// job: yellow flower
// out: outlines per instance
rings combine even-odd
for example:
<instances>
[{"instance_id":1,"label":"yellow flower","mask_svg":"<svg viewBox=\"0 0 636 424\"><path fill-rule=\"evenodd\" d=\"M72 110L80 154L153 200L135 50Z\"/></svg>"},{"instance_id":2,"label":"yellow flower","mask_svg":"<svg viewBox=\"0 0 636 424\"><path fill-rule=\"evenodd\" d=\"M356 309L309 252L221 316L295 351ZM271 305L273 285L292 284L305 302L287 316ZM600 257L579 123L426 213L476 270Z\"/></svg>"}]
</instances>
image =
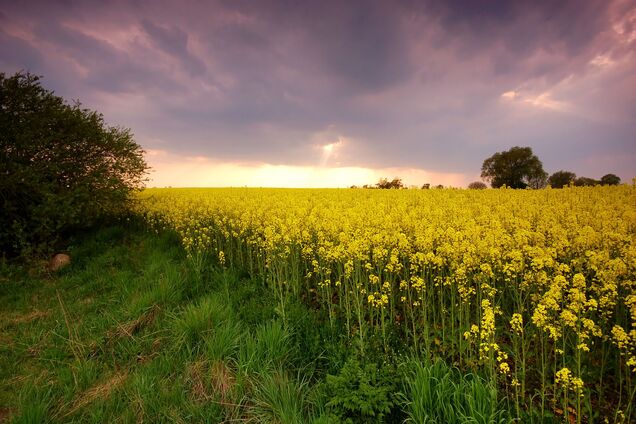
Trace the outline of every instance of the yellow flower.
<instances>
[{"instance_id":1,"label":"yellow flower","mask_svg":"<svg viewBox=\"0 0 636 424\"><path fill-rule=\"evenodd\" d=\"M514 313L511 318L510 323L513 332L514 332L519 335L523 334L523 319L522 315L518 313Z\"/></svg>"}]
</instances>

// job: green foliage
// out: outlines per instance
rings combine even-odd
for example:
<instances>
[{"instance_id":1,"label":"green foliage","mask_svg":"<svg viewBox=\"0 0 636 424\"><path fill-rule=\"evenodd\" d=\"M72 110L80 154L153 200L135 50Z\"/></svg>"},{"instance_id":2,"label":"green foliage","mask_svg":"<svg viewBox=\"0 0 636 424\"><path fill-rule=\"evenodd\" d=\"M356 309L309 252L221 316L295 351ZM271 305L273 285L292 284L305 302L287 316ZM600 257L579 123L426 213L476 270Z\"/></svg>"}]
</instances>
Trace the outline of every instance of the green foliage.
<instances>
[{"instance_id":1,"label":"green foliage","mask_svg":"<svg viewBox=\"0 0 636 424\"><path fill-rule=\"evenodd\" d=\"M484 161L482 166L481 177L490 182L493 188L497 188L505 186L512 188L541 188L545 186L546 182L547 174L543 169L542 163L532 151L531 147L520 147L516 146L507 151L498 152Z\"/></svg>"},{"instance_id":2,"label":"green foliage","mask_svg":"<svg viewBox=\"0 0 636 424\"><path fill-rule=\"evenodd\" d=\"M407 422L422 424L442 424L465 423L485 424L506 422L504 412L498 408L496 389L476 375L463 375L456 369L450 367L440 360L431 364L425 364L415 359L406 364L409 371L404 383L403 405L408 415Z\"/></svg>"},{"instance_id":3,"label":"green foliage","mask_svg":"<svg viewBox=\"0 0 636 424\"><path fill-rule=\"evenodd\" d=\"M601 178L600 183L603 185L616 185L620 184L621 180L617 175L613 174L607 174L602 177Z\"/></svg>"},{"instance_id":4,"label":"green foliage","mask_svg":"<svg viewBox=\"0 0 636 424\"><path fill-rule=\"evenodd\" d=\"M468 186L469 189L486 189L487 187L488 186L484 183L479 181L474 181L476 182L471 182Z\"/></svg>"},{"instance_id":5,"label":"green foliage","mask_svg":"<svg viewBox=\"0 0 636 424\"><path fill-rule=\"evenodd\" d=\"M553 188L562 188L567 186L572 183L576 180L576 174L568 171L561 170L552 174L548 179L548 184Z\"/></svg>"},{"instance_id":6,"label":"green foliage","mask_svg":"<svg viewBox=\"0 0 636 424\"><path fill-rule=\"evenodd\" d=\"M224 359L234 357L238 350L240 343L241 336L243 335L243 328L240 322L226 321L216 326L216 328L211 332L204 336L207 357L211 359Z\"/></svg>"},{"instance_id":7,"label":"green foliage","mask_svg":"<svg viewBox=\"0 0 636 424\"><path fill-rule=\"evenodd\" d=\"M584 177L579 177L574 180L574 185L579 187L584 186L592 186L599 185L600 183L601 182L592 178Z\"/></svg>"},{"instance_id":8,"label":"green foliage","mask_svg":"<svg viewBox=\"0 0 636 424\"><path fill-rule=\"evenodd\" d=\"M308 399L309 389L309 385L307 381L303 379L290 379L283 371L276 371L274 372L267 372L263 374L255 386L252 400L254 405L250 410L250 414L256 422L263 423L303 424L308 422L308 412L311 406Z\"/></svg>"},{"instance_id":9,"label":"green foliage","mask_svg":"<svg viewBox=\"0 0 636 424\"><path fill-rule=\"evenodd\" d=\"M231 279L229 302L222 281L209 281L194 292L187 289L197 278L188 271L188 260L169 234L150 234L132 226L120 226L84 234L73 242L74 263L66 272L52 276L45 283L38 276L30 276L24 265L0 262L0 300L6 309L0 320L0 354L0 404L10 413L9 422L211 422L346 423L401 422L398 393L400 377L394 365L365 364L355 359L344 360L353 351L319 313L296 301L288 304L289 325L272 318L276 299L261 294L257 280ZM60 314L62 301L69 318L67 323ZM339 374L325 378L330 369ZM211 273L214 278L222 279L224 275ZM259 302L246 301L255 296Z\"/></svg>"},{"instance_id":10,"label":"green foliage","mask_svg":"<svg viewBox=\"0 0 636 424\"><path fill-rule=\"evenodd\" d=\"M174 320L173 327L177 345L185 345L192 349L197 348L204 337L218 329L225 322L229 320L231 313L227 305L221 301L219 296L212 295L204 298L196 304L192 304L185 308L183 312Z\"/></svg>"},{"instance_id":11,"label":"green foliage","mask_svg":"<svg viewBox=\"0 0 636 424\"><path fill-rule=\"evenodd\" d=\"M337 376L327 375L327 389L330 399L325 406L330 414L341 422L350 424L357 423L380 423L385 422L385 417L391 414L392 410L396 404L396 392L395 373L393 368L388 366L379 367L373 363L362 365L356 358L351 358L345 364Z\"/></svg>"},{"instance_id":12,"label":"green foliage","mask_svg":"<svg viewBox=\"0 0 636 424\"><path fill-rule=\"evenodd\" d=\"M246 333L241 341L238 353L237 366L240 371L247 374L256 373L268 369L270 370L282 367L289 359L293 353L290 344L290 336L288 331L277 321L273 321L260 326L252 333Z\"/></svg>"},{"instance_id":13,"label":"green foliage","mask_svg":"<svg viewBox=\"0 0 636 424\"><path fill-rule=\"evenodd\" d=\"M0 251L11 254L24 253L34 249L49 247L70 231L93 224L100 219L126 210L132 191L141 187L147 166L143 158L143 152L128 129L107 126L101 114L82 108L79 103L70 105L40 85L39 77L26 73L18 73L9 77L0 72L0 223Z\"/></svg>"}]
</instances>

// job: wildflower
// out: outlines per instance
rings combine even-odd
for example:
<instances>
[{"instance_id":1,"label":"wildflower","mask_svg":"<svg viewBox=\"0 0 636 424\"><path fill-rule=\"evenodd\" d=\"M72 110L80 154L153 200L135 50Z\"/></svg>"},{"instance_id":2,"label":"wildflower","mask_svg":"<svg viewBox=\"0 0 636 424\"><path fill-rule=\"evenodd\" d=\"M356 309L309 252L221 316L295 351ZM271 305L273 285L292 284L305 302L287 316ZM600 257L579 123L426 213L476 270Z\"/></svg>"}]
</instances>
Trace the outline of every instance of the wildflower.
<instances>
[{"instance_id":1,"label":"wildflower","mask_svg":"<svg viewBox=\"0 0 636 424\"><path fill-rule=\"evenodd\" d=\"M518 313L514 313L510 321L510 324L513 331L514 332L519 335L523 334L523 319L522 315Z\"/></svg>"}]
</instances>

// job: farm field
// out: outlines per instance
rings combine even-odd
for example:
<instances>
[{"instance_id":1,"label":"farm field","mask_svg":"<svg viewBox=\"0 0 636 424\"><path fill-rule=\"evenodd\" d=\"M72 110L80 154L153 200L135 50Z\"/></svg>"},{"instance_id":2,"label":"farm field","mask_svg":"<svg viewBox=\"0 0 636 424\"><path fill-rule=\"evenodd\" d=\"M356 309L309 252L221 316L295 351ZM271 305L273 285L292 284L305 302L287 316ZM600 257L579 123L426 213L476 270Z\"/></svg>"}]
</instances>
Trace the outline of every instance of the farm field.
<instances>
[{"instance_id":1,"label":"farm field","mask_svg":"<svg viewBox=\"0 0 636 424\"><path fill-rule=\"evenodd\" d=\"M197 189L147 189L140 193L136 215L126 222L76 237L70 250L74 263L56 274L41 273L6 262L0 270L0 421L19 422L197 422L346 423L635 422L636 357L636 189L626 186L535 190Z\"/></svg>"},{"instance_id":2,"label":"farm field","mask_svg":"<svg viewBox=\"0 0 636 424\"><path fill-rule=\"evenodd\" d=\"M515 418L527 420L526 414L561 415L565 421L584 422L595 420L617 422L634 420L636 353L636 190L628 185L616 187L589 187L558 190L362 190L172 189L144 190L142 211L154 228L176 230L195 269L211 261L257 278L276 296L284 323L287 302L299 300L322 311L328 318L328 325L342 334L363 358L369 350L391 356L407 351L432 361L439 358L463 371L482 375L497 391Z\"/></svg>"}]
</instances>

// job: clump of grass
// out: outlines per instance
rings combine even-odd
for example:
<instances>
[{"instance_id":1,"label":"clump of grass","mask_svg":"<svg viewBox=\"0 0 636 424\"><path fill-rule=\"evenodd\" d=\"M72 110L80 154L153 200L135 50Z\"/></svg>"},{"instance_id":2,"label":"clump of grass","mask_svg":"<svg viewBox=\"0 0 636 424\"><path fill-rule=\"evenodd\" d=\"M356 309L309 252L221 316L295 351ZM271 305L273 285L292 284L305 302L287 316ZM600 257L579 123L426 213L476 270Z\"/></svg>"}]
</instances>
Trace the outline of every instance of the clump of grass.
<instances>
[{"instance_id":1,"label":"clump of grass","mask_svg":"<svg viewBox=\"0 0 636 424\"><path fill-rule=\"evenodd\" d=\"M237 366L239 370L245 373L256 373L263 370L272 369L283 366L289 359L292 353L292 348L290 342L290 335L287 329L278 321L273 321L258 327L254 333L245 333L244 337L242 338L237 360Z\"/></svg>"},{"instance_id":2,"label":"clump of grass","mask_svg":"<svg viewBox=\"0 0 636 424\"><path fill-rule=\"evenodd\" d=\"M243 327L240 322L230 321L225 321L218 324L213 331L204 335L205 351L208 358L212 360L224 360L236 357L240 344L241 339L244 333Z\"/></svg>"},{"instance_id":3,"label":"clump of grass","mask_svg":"<svg viewBox=\"0 0 636 424\"><path fill-rule=\"evenodd\" d=\"M489 424L506 422L505 412L499 408L496 389L485 380L474 374L463 375L458 369L449 366L441 360L431 363L423 363L416 359L412 359L406 364L409 370L404 381L403 406L408 416L407 422L422 424L461 423Z\"/></svg>"},{"instance_id":4,"label":"clump of grass","mask_svg":"<svg viewBox=\"0 0 636 424\"><path fill-rule=\"evenodd\" d=\"M257 422L266 423L300 424L309 422L309 414L311 407L309 400L309 383L304 379L291 379L282 371L278 371L262 373L253 390L252 398L253 406L249 409L251 417Z\"/></svg>"},{"instance_id":5,"label":"clump of grass","mask_svg":"<svg viewBox=\"0 0 636 424\"><path fill-rule=\"evenodd\" d=\"M18 401L18 408L19 414L13 417L12 423L19 424L44 423L50 420L49 412L52 405L52 394L50 388L41 389L27 385L23 387L19 394Z\"/></svg>"},{"instance_id":6,"label":"clump of grass","mask_svg":"<svg viewBox=\"0 0 636 424\"><path fill-rule=\"evenodd\" d=\"M212 295L205 297L195 304L188 305L180 314L176 316L172 324L172 328L175 338L177 347L185 346L190 349L197 350L200 346L205 337L230 319L231 312L225 303L218 296Z\"/></svg>"}]
</instances>

